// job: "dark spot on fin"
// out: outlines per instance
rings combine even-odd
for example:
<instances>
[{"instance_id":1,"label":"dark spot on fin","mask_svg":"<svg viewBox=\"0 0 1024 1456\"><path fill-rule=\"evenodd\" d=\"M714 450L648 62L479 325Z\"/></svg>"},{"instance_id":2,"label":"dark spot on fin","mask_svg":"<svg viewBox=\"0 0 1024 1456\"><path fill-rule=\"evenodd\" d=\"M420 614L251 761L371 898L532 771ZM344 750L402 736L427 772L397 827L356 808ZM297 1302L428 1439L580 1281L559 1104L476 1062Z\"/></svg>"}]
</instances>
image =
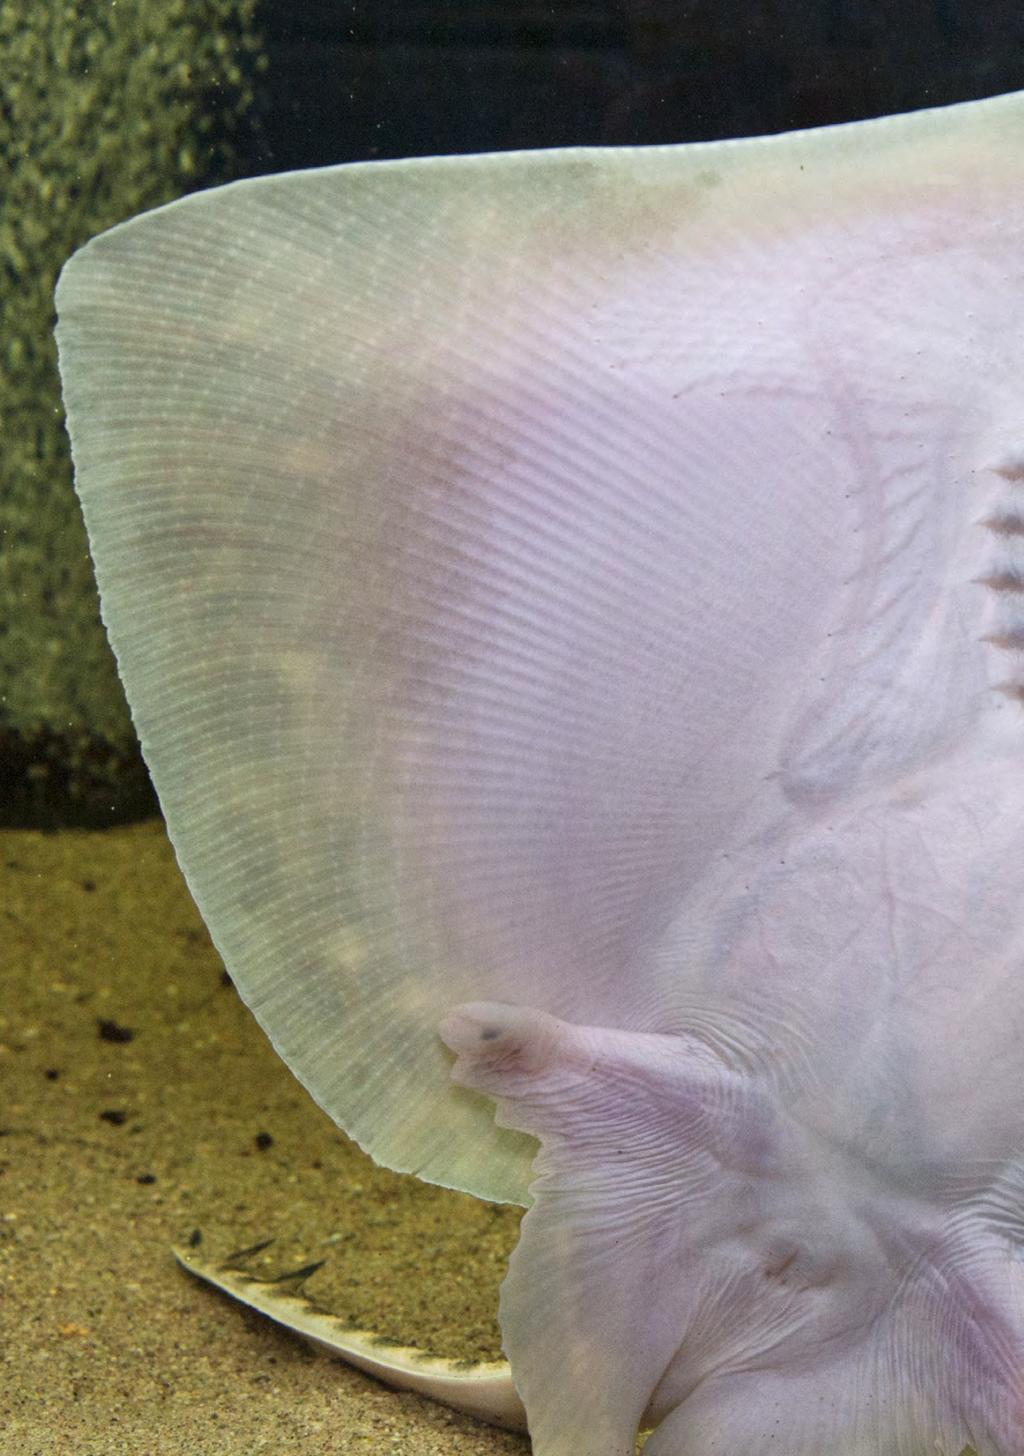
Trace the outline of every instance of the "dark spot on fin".
<instances>
[{"instance_id":1,"label":"dark spot on fin","mask_svg":"<svg viewBox=\"0 0 1024 1456\"><path fill-rule=\"evenodd\" d=\"M1015 592L1024 593L1024 575L1011 570L1005 570L980 578L980 583L997 592Z\"/></svg>"},{"instance_id":2,"label":"dark spot on fin","mask_svg":"<svg viewBox=\"0 0 1024 1456\"><path fill-rule=\"evenodd\" d=\"M985 636L984 640L997 647L1007 650L1024 651L1024 627L1019 627L1000 632L991 633Z\"/></svg>"},{"instance_id":3,"label":"dark spot on fin","mask_svg":"<svg viewBox=\"0 0 1024 1456\"><path fill-rule=\"evenodd\" d=\"M1007 480L1017 482L1024 481L1024 451L1016 451L1006 456L999 464L990 467L994 473Z\"/></svg>"},{"instance_id":4,"label":"dark spot on fin","mask_svg":"<svg viewBox=\"0 0 1024 1456\"><path fill-rule=\"evenodd\" d=\"M224 1265L230 1265L259 1253L269 1247L276 1241L272 1237L254 1245L241 1249L230 1254L222 1261Z\"/></svg>"},{"instance_id":5,"label":"dark spot on fin","mask_svg":"<svg viewBox=\"0 0 1024 1456\"><path fill-rule=\"evenodd\" d=\"M327 1262L322 1259L300 1267L300 1268L277 1275L271 1280L263 1281L269 1283L280 1284L288 1282L301 1282L307 1279Z\"/></svg>"},{"instance_id":6,"label":"dark spot on fin","mask_svg":"<svg viewBox=\"0 0 1024 1456\"><path fill-rule=\"evenodd\" d=\"M986 519L983 523L986 527L998 535L1007 536L1024 536L1024 517L1014 513L1008 514L995 515Z\"/></svg>"}]
</instances>

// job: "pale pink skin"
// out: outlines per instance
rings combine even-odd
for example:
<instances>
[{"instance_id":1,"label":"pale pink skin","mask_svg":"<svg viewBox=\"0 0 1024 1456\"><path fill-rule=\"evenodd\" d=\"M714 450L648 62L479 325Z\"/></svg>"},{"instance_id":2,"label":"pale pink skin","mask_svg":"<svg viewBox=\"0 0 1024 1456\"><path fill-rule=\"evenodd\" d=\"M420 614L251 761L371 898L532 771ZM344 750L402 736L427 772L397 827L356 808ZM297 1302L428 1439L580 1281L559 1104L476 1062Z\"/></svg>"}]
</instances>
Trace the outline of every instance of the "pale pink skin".
<instances>
[{"instance_id":1,"label":"pale pink skin","mask_svg":"<svg viewBox=\"0 0 1024 1456\"><path fill-rule=\"evenodd\" d=\"M982 1198L928 1198L917 1192L914 1168L874 1168L807 1127L758 1077L735 1072L697 1041L567 1026L544 1014L470 1002L445 1023L445 1039L461 1052L458 1080L500 1096L502 1121L541 1137L535 1207L527 1214L500 1301L507 1346L538 1450L630 1453L638 1424L661 1424L648 1449L662 1456L713 1449L754 1456L773 1436L799 1447L825 1432L844 1451L872 1438L887 1448L930 1435L950 1452L969 1440L980 1450L1017 1450L1021 1425L1024 1289L1016 1244ZM571 1382L572 1431L566 1432L566 1381Z\"/></svg>"},{"instance_id":2,"label":"pale pink skin","mask_svg":"<svg viewBox=\"0 0 1024 1456\"><path fill-rule=\"evenodd\" d=\"M999 887L1018 873L1008 854L1017 826L999 805L998 777L979 769L952 789L860 810L840 835L809 829L762 880L777 879L735 936L729 996L672 1035L570 1025L543 1012L496 1003L468 1003L447 1017L441 1034L457 1056L455 1080L498 1098L499 1120L541 1139L532 1206L500 1298L506 1346L539 1452L627 1456L639 1423L659 1426L646 1449L654 1456L720 1451L731 1456L758 1456L774 1438L780 1450L961 1450L1015 1452L1024 1449L1024 1255L1020 1211L1021 1012L994 954L1014 930ZM777 956L796 908L833 893L848 912L831 938L827 920L791 942L787 976ZM865 976L888 942L904 949L880 981ZM941 863L964 864L961 884L944 879ZM987 847L975 839L980 818L992 832Z\"/></svg>"}]
</instances>

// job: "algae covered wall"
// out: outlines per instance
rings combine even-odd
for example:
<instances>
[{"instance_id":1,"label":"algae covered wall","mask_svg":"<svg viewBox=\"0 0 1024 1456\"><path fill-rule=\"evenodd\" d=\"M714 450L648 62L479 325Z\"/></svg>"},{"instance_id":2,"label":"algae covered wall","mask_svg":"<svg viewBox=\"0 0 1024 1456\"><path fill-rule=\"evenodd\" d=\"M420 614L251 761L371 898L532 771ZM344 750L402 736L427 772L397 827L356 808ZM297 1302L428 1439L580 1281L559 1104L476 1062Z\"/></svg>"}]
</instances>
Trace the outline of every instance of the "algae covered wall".
<instances>
[{"instance_id":1,"label":"algae covered wall","mask_svg":"<svg viewBox=\"0 0 1024 1456\"><path fill-rule=\"evenodd\" d=\"M155 808L112 657L101 626L85 532L72 484L53 340L53 289L61 264L82 242L119 221L197 187L233 176L236 141L250 132L255 82L262 65L256 0L0 0L0 433L0 824L105 823Z\"/></svg>"}]
</instances>

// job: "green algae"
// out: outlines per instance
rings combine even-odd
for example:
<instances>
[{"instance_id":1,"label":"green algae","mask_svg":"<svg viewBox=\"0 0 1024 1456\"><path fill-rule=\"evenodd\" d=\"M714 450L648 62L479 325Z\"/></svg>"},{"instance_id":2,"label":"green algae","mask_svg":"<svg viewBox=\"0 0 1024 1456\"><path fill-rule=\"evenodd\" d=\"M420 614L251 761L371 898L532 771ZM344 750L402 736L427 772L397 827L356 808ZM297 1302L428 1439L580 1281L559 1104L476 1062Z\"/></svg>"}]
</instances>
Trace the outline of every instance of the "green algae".
<instances>
[{"instance_id":1,"label":"green algae","mask_svg":"<svg viewBox=\"0 0 1024 1456\"><path fill-rule=\"evenodd\" d=\"M84 3L0 0L0 273L4 323L0 337L0 763L0 823L105 822L155 808L117 674L102 628L84 527L72 486L53 340L53 289L61 265L80 244L112 224L204 183L231 177L238 137L253 115L256 79L264 63L256 24L258 0L90 0Z\"/></svg>"}]
</instances>

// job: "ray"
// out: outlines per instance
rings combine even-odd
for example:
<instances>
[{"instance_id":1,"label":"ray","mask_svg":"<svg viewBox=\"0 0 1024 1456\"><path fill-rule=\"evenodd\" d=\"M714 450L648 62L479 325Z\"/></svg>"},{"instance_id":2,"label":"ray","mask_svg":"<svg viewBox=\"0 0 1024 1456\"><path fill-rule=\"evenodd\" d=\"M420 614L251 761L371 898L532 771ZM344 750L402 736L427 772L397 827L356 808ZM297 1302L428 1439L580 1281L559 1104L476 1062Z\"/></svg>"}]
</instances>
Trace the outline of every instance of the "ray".
<instances>
[{"instance_id":1,"label":"ray","mask_svg":"<svg viewBox=\"0 0 1024 1456\"><path fill-rule=\"evenodd\" d=\"M904 1456L931 1448L1012 1456L1024 1440L1021 1176L1024 1096L1024 434L1024 94L876 121L748 141L358 164L246 181L184 199L96 237L67 263L58 288L58 347L75 468L109 635L181 867L234 981L289 1066L337 1122L387 1167L529 1209L501 1297L502 1338L537 1456L631 1456L638 1426L653 1425L650 1456L785 1451ZM239 1295L239 1279L194 1268Z\"/></svg>"}]
</instances>

